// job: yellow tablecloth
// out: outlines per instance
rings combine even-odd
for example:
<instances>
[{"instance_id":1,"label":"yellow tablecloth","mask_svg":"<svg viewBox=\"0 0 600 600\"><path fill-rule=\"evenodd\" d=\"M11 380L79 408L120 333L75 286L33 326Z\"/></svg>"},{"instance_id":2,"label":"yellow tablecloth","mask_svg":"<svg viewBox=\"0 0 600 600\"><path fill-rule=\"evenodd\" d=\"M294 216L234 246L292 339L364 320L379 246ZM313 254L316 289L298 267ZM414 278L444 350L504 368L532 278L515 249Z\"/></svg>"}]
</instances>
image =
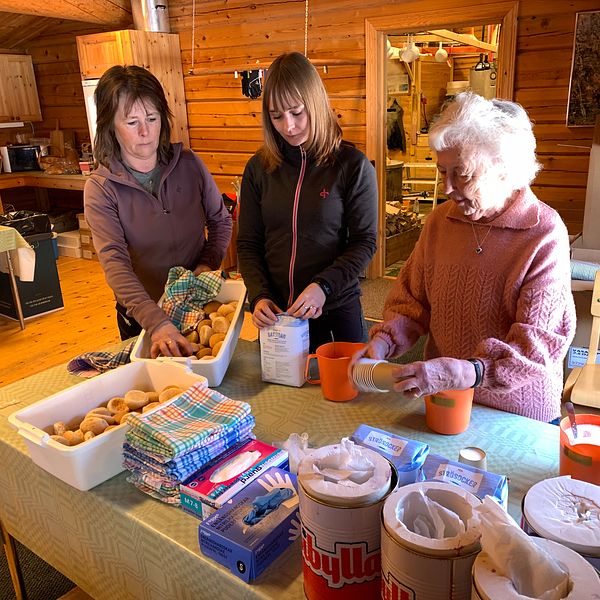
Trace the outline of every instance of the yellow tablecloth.
<instances>
[{"instance_id":1,"label":"yellow tablecloth","mask_svg":"<svg viewBox=\"0 0 600 600\"><path fill-rule=\"evenodd\" d=\"M23 281L31 282L34 278L35 264L35 252L28 243L19 233L14 227L0 226L0 271L7 273L9 270L5 252L10 252L10 255L15 275Z\"/></svg>"},{"instance_id":2,"label":"yellow tablecloth","mask_svg":"<svg viewBox=\"0 0 600 600\"><path fill-rule=\"evenodd\" d=\"M30 459L23 438L8 425L7 416L13 412L82 380L67 374L64 364L0 389L0 519L11 534L89 593L96 600L149 599L182 600L223 599L242 600L300 600L304 599L300 544L296 542L250 586L244 583L225 568L204 557L198 549L198 520L180 510L146 496L126 481L125 472L86 492L78 491L36 466ZM240 340L222 385L217 389L233 399L249 402L256 419L255 436L269 443L284 441L293 432L308 432L313 447L331 444L352 433L361 422L430 444L431 451L455 459L464 446L481 446L488 454L488 470L509 476L509 511L518 521L522 497L535 482L558 475L559 427L475 405L468 430L457 436L445 436L432 433L425 424L423 401L404 402L393 394L361 394L350 402L329 402L323 399L319 386L305 384L301 389L261 382L259 344Z\"/></svg>"}]
</instances>

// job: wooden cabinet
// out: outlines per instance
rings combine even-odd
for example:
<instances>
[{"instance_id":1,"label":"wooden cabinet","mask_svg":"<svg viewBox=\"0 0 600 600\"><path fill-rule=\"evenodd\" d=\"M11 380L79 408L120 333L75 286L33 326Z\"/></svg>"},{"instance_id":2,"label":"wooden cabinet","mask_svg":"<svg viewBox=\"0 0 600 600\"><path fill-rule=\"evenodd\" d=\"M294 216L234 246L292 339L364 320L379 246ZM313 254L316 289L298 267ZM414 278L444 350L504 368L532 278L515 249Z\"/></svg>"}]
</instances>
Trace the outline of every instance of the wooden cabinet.
<instances>
[{"instance_id":1,"label":"wooden cabinet","mask_svg":"<svg viewBox=\"0 0 600 600\"><path fill-rule=\"evenodd\" d=\"M0 122L23 121L41 121L42 117L31 56L14 54L0 54L0 72L2 76L0 80Z\"/></svg>"},{"instance_id":2,"label":"wooden cabinet","mask_svg":"<svg viewBox=\"0 0 600 600\"><path fill-rule=\"evenodd\" d=\"M160 81L164 89L170 108L174 115L171 139L174 142L181 141L189 149L189 138L179 38L178 34L132 30L123 30L76 37L82 80L99 78L108 68L117 64L126 65L139 65L151 71Z\"/></svg>"}]
</instances>

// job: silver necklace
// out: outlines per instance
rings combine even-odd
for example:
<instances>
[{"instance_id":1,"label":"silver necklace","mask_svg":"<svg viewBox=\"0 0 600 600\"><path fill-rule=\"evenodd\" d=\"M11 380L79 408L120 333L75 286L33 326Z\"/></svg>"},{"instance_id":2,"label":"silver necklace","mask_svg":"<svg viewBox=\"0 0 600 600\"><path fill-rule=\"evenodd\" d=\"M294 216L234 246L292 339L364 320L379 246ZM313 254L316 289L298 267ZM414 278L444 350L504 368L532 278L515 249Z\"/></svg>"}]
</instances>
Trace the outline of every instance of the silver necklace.
<instances>
[{"instance_id":1,"label":"silver necklace","mask_svg":"<svg viewBox=\"0 0 600 600\"><path fill-rule=\"evenodd\" d=\"M492 226L490 225L482 240L480 242L475 231L475 229L473 224L471 221L471 225L474 237L477 245L476 244L475 252L480 255L483 251L483 245L489 234L491 230Z\"/></svg>"}]
</instances>

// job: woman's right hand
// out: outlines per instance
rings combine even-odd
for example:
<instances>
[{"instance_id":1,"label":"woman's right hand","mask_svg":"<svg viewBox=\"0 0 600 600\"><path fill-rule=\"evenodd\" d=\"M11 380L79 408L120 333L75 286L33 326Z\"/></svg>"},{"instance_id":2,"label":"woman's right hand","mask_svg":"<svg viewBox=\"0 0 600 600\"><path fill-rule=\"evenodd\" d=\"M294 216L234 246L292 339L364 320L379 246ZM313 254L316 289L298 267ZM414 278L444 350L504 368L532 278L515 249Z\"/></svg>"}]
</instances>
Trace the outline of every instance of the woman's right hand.
<instances>
[{"instance_id":1,"label":"woman's right hand","mask_svg":"<svg viewBox=\"0 0 600 600\"><path fill-rule=\"evenodd\" d=\"M274 325L277 321L277 315L283 312L271 299L263 298L256 303L252 317L252 321L255 326L260 329L265 327Z\"/></svg>"},{"instance_id":2,"label":"woman's right hand","mask_svg":"<svg viewBox=\"0 0 600 600\"><path fill-rule=\"evenodd\" d=\"M378 360L382 360L386 358L389 349L389 345L382 337L375 335L366 346L355 353L351 358L349 369L351 370L359 359L366 357Z\"/></svg>"},{"instance_id":3,"label":"woman's right hand","mask_svg":"<svg viewBox=\"0 0 600 600\"><path fill-rule=\"evenodd\" d=\"M169 322L165 322L154 330L151 336L152 341L151 352L151 357L155 358L160 355L170 357L192 356L193 350L191 343L181 334L173 323Z\"/></svg>"}]
</instances>

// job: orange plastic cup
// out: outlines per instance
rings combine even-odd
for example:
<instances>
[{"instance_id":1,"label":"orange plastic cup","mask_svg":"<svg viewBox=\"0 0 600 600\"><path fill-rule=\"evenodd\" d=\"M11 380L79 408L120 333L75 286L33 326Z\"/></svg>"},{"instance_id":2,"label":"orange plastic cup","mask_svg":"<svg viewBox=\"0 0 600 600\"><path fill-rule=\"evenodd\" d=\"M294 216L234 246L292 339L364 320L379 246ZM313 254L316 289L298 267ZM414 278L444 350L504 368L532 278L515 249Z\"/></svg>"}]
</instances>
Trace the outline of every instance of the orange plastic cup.
<instances>
[{"instance_id":1,"label":"orange plastic cup","mask_svg":"<svg viewBox=\"0 0 600 600\"><path fill-rule=\"evenodd\" d=\"M571 444L569 437L566 432L571 428L569 417L564 417L560 423L560 448L559 471L559 475L569 475L573 478L600 486L600 446L593 444L588 444L580 442ZM577 414L577 426L588 425L600 426L600 415L586 414Z\"/></svg>"},{"instance_id":2,"label":"orange plastic cup","mask_svg":"<svg viewBox=\"0 0 600 600\"><path fill-rule=\"evenodd\" d=\"M473 398L473 388L461 390L449 390L436 393L436 394L425 396L425 409L426 423L429 428L435 432L446 435L454 435L464 432L468 427L470 422L471 410Z\"/></svg>"},{"instance_id":3,"label":"orange plastic cup","mask_svg":"<svg viewBox=\"0 0 600 600\"><path fill-rule=\"evenodd\" d=\"M348 377L348 369L351 357L359 350L365 347L364 343L341 342L329 342L318 347L316 353L308 355L306 363L305 373L307 382L311 384L320 384L324 398L331 401L348 401L356 397L358 392ZM309 374L311 361L317 359L319 375L319 379L311 379Z\"/></svg>"}]
</instances>

